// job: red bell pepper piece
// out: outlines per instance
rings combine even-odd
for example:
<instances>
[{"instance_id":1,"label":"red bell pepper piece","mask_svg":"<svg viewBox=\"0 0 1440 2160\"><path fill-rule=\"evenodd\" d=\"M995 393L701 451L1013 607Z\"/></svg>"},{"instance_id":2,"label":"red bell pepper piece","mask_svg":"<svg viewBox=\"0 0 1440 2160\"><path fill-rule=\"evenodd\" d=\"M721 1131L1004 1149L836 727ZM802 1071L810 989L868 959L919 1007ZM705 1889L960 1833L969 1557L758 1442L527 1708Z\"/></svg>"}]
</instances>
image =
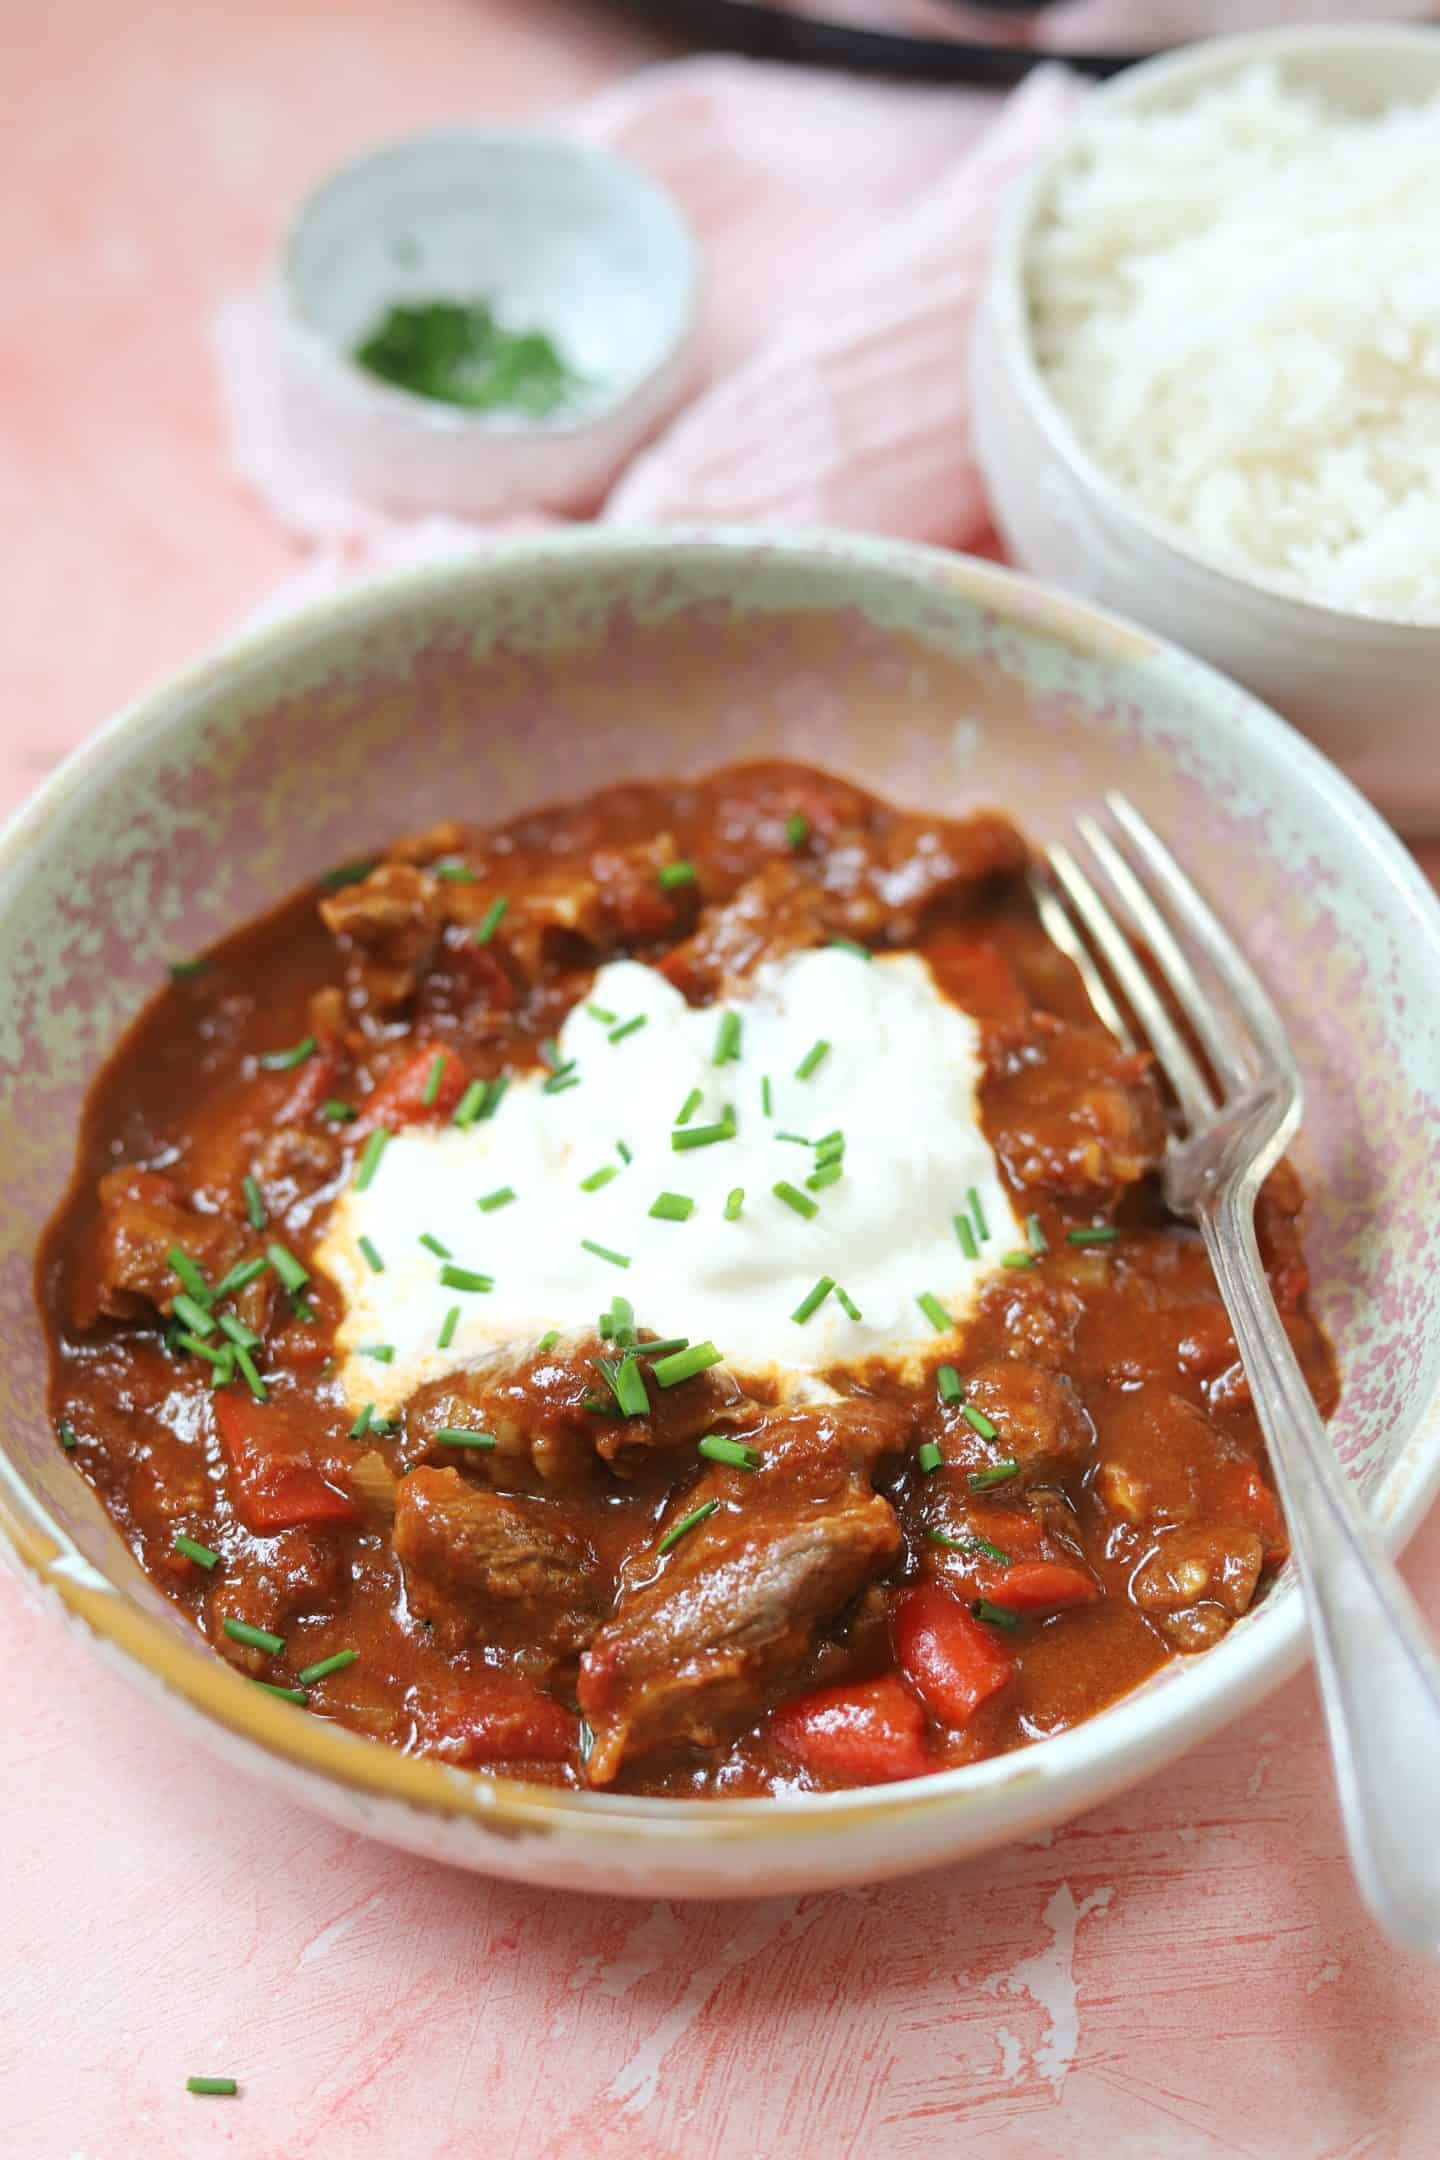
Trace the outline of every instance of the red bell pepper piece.
<instances>
[{"instance_id":1,"label":"red bell pepper piece","mask_svg":"<svg viewBox=\"0 0 1440 2160\"><path fill-rule=\"evenodd\" d=\"M1050 1560L1021 1561L996 1571L985 1594L993 1602L1015 1612L1056 1611L1095 1601L1101 1595L1098 1584L1078 1566Z\"/></svg>"},{"instance_id":2,"label":"red bell pepper piece","mask_svg":"<svg viewBox=\"0 0 1440 2160\"><path fill-rule=\"evenodd\" d=\"M965 1726L983 1704L1010 1682L1015 1661L991 1631L973 1618L969 1611L938 1582L927 1582L903 1594L893 1610L892 1630L900 1672L935 1716L951 1726Z\"/></svg>"},{"instance_id":3,"label":"red bell pepper piece","mask_svg":"<svg viewBox=\"0 0 1440 2160\"><path fill-rule=\"evenodd\" d=\"M447 1047L431 1044L416 1051L385 1075L361 1109L360 1117L349 1130L358 1139L383 1126L393 1132L409 1124L449 1119L469 1084L469 1070L455 1053ZM427 1102L437 1058L442 1061L432 1101Z\"/></svg>"},{"instance_id":4,"label":"red bell pepper piece","mask_svg":"<svg viewBox=\"0 0 1440 2160\"><path fill-rule=\"evenodd\" d=\"M328 1482L316 1466L292 1413L280 1402L259 1403L228 1389L213 1396L217 1429L229 1469L233 1503L243 1525L256 1535L271 1535L284 1529L349 1523L357 1519L357 1508L347 1495Z\"/></svg>"},{"instance_id":5,"label":"red bell pepper piece","mask_svg":"<svg viewBox=\"0 0 1440 2160\"><path fill-rule=\"evenodd\" d=\"M444 1705L438 1718L438 1750L449 1760L469 1766L522 1760L564 1764L577 1758L579 1724L574 1714L524 1680L500 1674L486 1675Z\"/></svg>"},{"instance_id":6,"label":"red bell pepper piece","mask_svg":"<svg viewBox=\"0 0 1440 2160\"><path fill-rule=\"evenodd\" d=\"M854 1785L894 1781L923 1775L932 1767L924 1746L924 1714L919 1704L892 1673L873 1681L837 1685L793 1699L774 1713L770 1728L777 1742L808 1769L829 1780Z\"/></svg>"}]
</instances>

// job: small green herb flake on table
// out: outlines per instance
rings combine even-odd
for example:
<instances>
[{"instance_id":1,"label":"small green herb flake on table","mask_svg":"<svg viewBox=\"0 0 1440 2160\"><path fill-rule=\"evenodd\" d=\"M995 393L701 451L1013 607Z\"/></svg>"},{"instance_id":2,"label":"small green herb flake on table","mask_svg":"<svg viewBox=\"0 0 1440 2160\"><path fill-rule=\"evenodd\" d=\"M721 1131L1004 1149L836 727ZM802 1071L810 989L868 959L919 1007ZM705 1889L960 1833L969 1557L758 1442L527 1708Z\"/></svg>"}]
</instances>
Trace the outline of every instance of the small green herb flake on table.
<instances>
[{"instance_id":1,"label":"small green herb flake on table","mask_svg":"<svg viewBox=\"0 0 1440 2160\"><path fill-rule=\"evenodd\" d=\"M486 300L432 299L392 305L352 351L358 364L383 382L414 395L476 411L513 411L532 419L545 419L574 401L587 385L551 338L540 328L510 329L501 324Z\"/></svg>"},{"instance_id":2,"label":"small green herb flake on table","mask_svg":"<svg viewBox=\"0 0 1440 2160\"><path fill-rule=\"evenodd\" d=\"M201 2096L234 2096L238 2094L238 2081L232 2077L202 2076L190 2076L186 2083L186 2092Z\"/></svg>"}]
</instances>

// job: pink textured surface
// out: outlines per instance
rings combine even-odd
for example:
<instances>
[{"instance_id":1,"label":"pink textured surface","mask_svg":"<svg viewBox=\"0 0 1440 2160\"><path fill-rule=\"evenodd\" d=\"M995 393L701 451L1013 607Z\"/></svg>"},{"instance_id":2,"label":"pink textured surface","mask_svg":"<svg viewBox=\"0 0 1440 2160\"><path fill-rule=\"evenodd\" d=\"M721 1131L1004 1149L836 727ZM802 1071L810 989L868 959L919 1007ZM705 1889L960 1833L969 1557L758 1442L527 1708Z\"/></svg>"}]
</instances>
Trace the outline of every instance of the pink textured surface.
<instances>
[{"instance_id":1,"label":"pink textured surface","mask_svg":"<svg viewBox=\"0 0 1440 2160\"><path fill-rule=\"evenodd\" d=\"M1376 1941L1348 1885L1312 1689L1306 1680L1160 1779L1053 1836L962 1869L867 1893L724 1908L606 1904L494 1887L347 1837L225 1774L26 1604L8 1578L0 1586L10 1663L0 1823L7 1877L0 1972L0 2089L7 2150L26 2160L395 2154L449 2160L478 2151L651 2160L756 2153L1057 2155L1410 2155L1440 2144L1435 2038L1440 1981L1402 1967ZM204 645L294 565L290 552L227 483L209 397L204 328L218 294L252 269L294 192L354 143L426 119L566 100L644 56L645 45L594 12L535 0L434 0L422 11L366 0L110 7L67 0L7 26L8 60L30 122L5 134L0 233L30 272L8 287L0 501L9 543L0 798L7 808L109 709ZM1440 1618L1440 1520L1417 1539L1408 1573ZM233 2072L245 2087L239 2102L187 2099L189 2072ZM84 638L74 637L76 587L85 591Z\"/></svg>"}]
</instances>

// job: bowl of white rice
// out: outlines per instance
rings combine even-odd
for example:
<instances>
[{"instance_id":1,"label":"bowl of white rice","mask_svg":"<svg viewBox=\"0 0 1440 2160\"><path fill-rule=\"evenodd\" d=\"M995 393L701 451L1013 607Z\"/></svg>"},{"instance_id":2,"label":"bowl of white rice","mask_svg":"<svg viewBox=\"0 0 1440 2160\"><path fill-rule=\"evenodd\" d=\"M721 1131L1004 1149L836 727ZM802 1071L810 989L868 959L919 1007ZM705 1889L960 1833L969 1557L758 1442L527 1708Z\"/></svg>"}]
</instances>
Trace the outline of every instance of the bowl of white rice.
<instances>
[{"instance_id":1,"label":"bowl of white rice","mask_svg":"<svg viewBox=\"0 0 1440 2160\"><path fill-rule=\"evenodd\" d=\"M1014 194L999 238L973 350L977 448L1002 539L1022 567L1140 622L1224 668L1316 738L1409 833L1440 831L1440 30L1291 29L1212 41L1132 70L1092 95L1062 143Z\"/></svg>"}]
</instances>

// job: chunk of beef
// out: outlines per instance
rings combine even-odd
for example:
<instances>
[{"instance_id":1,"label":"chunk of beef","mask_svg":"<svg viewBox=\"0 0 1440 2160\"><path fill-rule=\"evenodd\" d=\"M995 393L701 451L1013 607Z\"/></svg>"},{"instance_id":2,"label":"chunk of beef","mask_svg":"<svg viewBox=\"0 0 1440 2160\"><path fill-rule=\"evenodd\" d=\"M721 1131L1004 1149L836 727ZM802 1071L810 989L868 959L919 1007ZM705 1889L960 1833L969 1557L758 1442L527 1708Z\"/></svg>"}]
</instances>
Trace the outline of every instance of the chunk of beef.
<instances>
[{"instance_id":1,"label":"chunk of beef","mask_svg":"<svg viewBox=\"0 0 1440 2160\"><path fill-rule=\"evenodd\" d=\"M613 1618L597 1633L581 1663L580 1702L596 1736L588 1774L593 1785L609 1784L626 1761L689 1746L716 1747L755 1720L786 1690L822 1627L893 1562L902 1541L894 1512L871 1488L855 1460L889 1437L886 1428L867 1416L852 1419L844 1407L795 1411L767 1420L745 1436L763 1455L755 1472L718 1466L670 1506L669 1528L713 1501L715 1511L686 1532L665 1556L654 1546L632 1570Z\"/></svg>"},{"instance_id":2,"label":"chunk of beef","mask_svg":"<svg viewBox=\"0 0 1440 2160\"><path fill-rule=\"evenodd\" d=\"M173 1181L160 1174L126 1167L100 1178L98 1190L101 1212L89 1258L77 1277L74 1302L76 1324L84 1330L101 1317L132 1321L170 1313L175 1294L183 1288L168 1259L171 1248L181 1248L214 1282L235 1263L245 1245L242 1233L223 1216L198 1214L185 1205Z\"/></svg>"},{"instance_id":3,"label":"chunk of beef","mask_svg":"<svg viewBox=\"0 0 1440 2160\"><path fill-rule=\"evenodd\" d=\"M594 1483L597 1463L609 1474L628 1480L649 1459L693 1444L702 1435L747 1413L753 1406L725 1367L716 1367L677 1388L659 1389L641 1363L651 1410L645 1417L618 1418L585 1405L610 1402L610 1391L596 1361L602 1353L600 1343L590 1337L519 1357L504 1355L453 1372L418 1389L406 1406L405 1460L429 1459L434 1433L444 1428L492 1431L498 1445L475 1467L501 1484L538 1491L581 1488Z\"/></svg>"},{"instance_id":4,"label":"chunk of beef","mask_svg":"<svg viewBox=\"0 0 1440 2160\"><path fill-rule=\"evenodd\" d=\"M1004 1483L1007 1496L1034 1486L1055 1484L1080 1471L1088 1463L1096 1440L1090 1416L1068 1377L1018 1359L1000 1359L975 1367L965 1377L965 1403L995 1426L995 1437L985 1437L963 1414L963 1407L933 1400L921 1417L924 1434L941 1448L941 1480L968 1490L968 1476L984 1472L1012 1460L1019 1466L1017 1475Z\"/></svg>"},{"instance_id":5,"label":"chunk of beef","mask_svg":"<svg viewBox=\"0 0 1440 2160\"><path fill-rule=\"evenodd\" d=\"M1224 1528L1199 1526L1167 1530L1159 1538L1150 1554L1131 1578L1131 1595L1139 1609L1154 1617L1181 1650L1191 1651L1209 1647L1252 1602L1264 1560L1263 1540L1258 1532L1234 1526Z\"/></svg>"},{"instance_id":6,"label":"chunk of beef","mask_svg":"<svg viewBox=\"0 0 1440 2160\"><path fill-rule=\"evenodd\" d=\"M1093 1481L1095 1491L1110 1516L1119 1523L1141 1526L1191 1524L1231 1507L1236 1472L1248 1466L1250 1458L1202 1409L1158 1383L1116 1396L1103 1414Z\"/></svg>"},{"instance_id":7,"label":"chunk of beef","mask_svg":"<svg viewBox=\"0 0 1440 2160\"><path fill-rule=\"evenodd\" d=\"M824 943L828 938L822 893L816 882L787 860L775 860L745 881L729 899L706 909L694 935L667 955L661 970L693 1001L714 1000L732 994L759 965Z\"/></svg>"},{"instance_id":8,"label":"chunk of beef","mask_svg":"<svg viewBox=\"0 0 1440 2160\"><path fill-rule=\"evenodd\" d=\"M1087 1300L1075 1338L1076 1362L1083 1374L1115 1383L1151 1382L1179 1373L1208 1384L1235 1364L1239 1352L1199 1234L1171 1224L1161 1233L1135 1232L1101 1262L1081 1260L1078 1265L1104 1265L1124 1287L1124 1295Z\"/></svg>"},{"instance_id":9,"label":"chunk of beef","mask_svg":"<svg viewBox=\"0 0 1440 2160\"><path fill-rule=\"evenodd\" d=\"M299 1201L310 1197L330 1183L340 1168L343 1151L340 1142L330 1134L285 1125L267 1134L253 1158L253 1173L260 1188L269 1217L279 1220Z\"/></svg>"},{"instance_id":10,"label":"chunk of beef","mask_svg":"<svg viewBox=\"0 0 1440 2160\"><path fill-rule=\"evenodd\" d=\"M913 943L929 916L940 908L969 903L987 883L1014 877L1025 868L1029 855L1012 822L997 813L981 812L959 821L890 812L868 830L835 835L823 853L821 873L826 920L832 931L868 942L902 945Z\"/></svg>"},{"instance_id":11,"label":"chunk of beef","mask_svg":"<svg viewBox=\"0 0 1440 2160\"><path fill-rule=\"evenodd\" d=\"M1075 1026L1038 1009L1021 1025L997 1031L987 1044L987 1072L981 1099L994 1148L1014 1184L1093 1203L1109 1200L1157 1166L1167 1138L1164 1114L1147 1055L1127 1052L1102 1029Z\"/></svg>"},{"instance_id":12,"label":"chunk of beef","mask_svg":"<svg viewBox=\"0 0 1440 2160\"><path fill-rule=\"evenodd\" d=\"M343 1563L333 1542L314 1531L294 1527L228 1556L207 1594L206 1627L213 1645L227 1660L249 1674L270 1677L275 1660L269 1652L233 1640L223 1632L226 1618L284 1637L295 1620L330 1604L340 1588Z\"/></svg>"},{"instance_id":13,"label":"chunk of beef","mask_svg":"<svg viewBox=\"0 0 1440 2160\"><path fill-rule=\"evenodd\" d=\"M694 921L701 900L698 882L662 886L660 872L679 858L672 835L665 833L626 845L601 846L585 856L530 875L513 894L493 940L525 983L535 983L558 965L592 963L613 952L678 936ZM448 887L445 904L453 920L469 924L480 919L500 888L481 883Z\"/></svg>"},{"instance_id":14,"label":"chunk of beef","mask_svg":"<svg viewBox=\"0 0 1440 2160\"><path fill-rule=\"evenodd\" d=\"M438 1646L450 1653L475 1645L504 1649L533 1671L544 1671L572 1656L588 1641L608 1598L588 1544L550 1502L510 1498L468 1483L458 1470L421 1467L401 1480L396 1495L393 1546L403 1568L410 1611L432 1625Z\"/></svg>"},{"instance_id":15,"label":"chunk of beef","mask_svg":"<svg viewBox=\"0 0 1440 2160\"><path fill-rule=\"evenodd\" d=\"M320 916L336 938L346 962L346 979L357 1002L381 1014L390 1014L406 1006L435 949L444 917L436 883L422 870L406 862L384 862L360 882L327 895L319 903Z\"/></svg>"}]
</instances>

